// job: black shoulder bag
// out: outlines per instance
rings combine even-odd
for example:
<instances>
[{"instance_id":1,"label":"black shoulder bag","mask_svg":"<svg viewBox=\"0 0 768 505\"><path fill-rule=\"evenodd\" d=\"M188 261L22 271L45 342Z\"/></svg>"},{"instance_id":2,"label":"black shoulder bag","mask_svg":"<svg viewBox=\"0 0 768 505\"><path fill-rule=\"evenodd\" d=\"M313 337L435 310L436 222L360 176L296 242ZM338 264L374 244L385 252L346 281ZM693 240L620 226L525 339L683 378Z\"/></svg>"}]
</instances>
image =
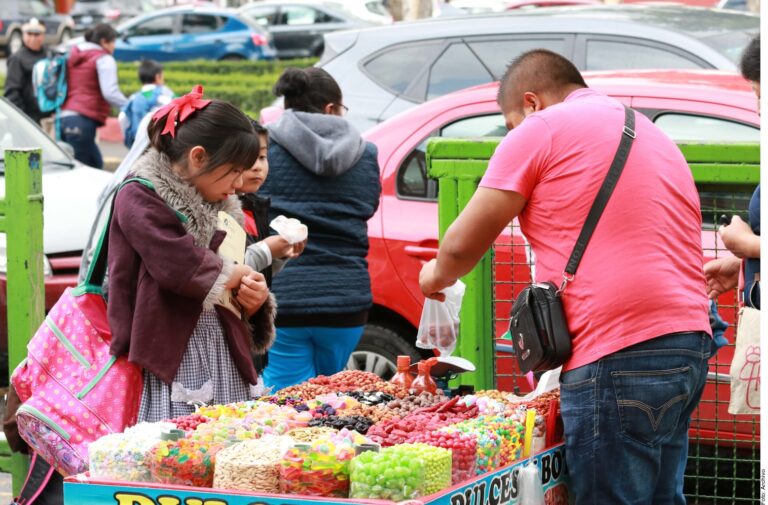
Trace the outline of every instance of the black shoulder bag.
<instances>
[{"instance_id":1,"label":"black shoulder bag","mask_svg":"<svg viewBox=\"0 0 768 505\"><path fill-rule=\"evenodd\" d=\"M531 371L547 371L563 365L569 358L572 351L571 340L563 308L561 297L569 282L573 281L580 261L626 163L635 135L635 119L633 110L625 107L625 122L619 146L610 168L590 210L563 274L563 280L559 288L551 282L533 283L525 288L514 302L511 313L510 332L520 368L523 373Z\"/></svg>"}]
</instances>

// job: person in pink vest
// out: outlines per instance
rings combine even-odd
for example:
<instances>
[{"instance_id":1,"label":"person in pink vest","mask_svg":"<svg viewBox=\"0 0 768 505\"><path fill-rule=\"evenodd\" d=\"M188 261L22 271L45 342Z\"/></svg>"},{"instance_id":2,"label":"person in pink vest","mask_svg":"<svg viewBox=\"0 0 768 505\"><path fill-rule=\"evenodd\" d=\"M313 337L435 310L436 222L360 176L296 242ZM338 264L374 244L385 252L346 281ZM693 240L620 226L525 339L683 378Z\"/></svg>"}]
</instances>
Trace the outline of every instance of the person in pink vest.
<instances>
[{"instance_id":1,"label":"person in pink vest","mask_svg":"<svg viewBox=\"0 0 768 505\"><path fill-rule=\"evenodd\" d=\"M96 143L96 129L104 124L113 106L120 108L127 103L127 99L118 87L117 66L113 56L117 34L114 28L106 24L98 24L86 31L85 40L72 48L67 63L67 98L62 108L61 119L61 138L74 148L76 160L96 168L103 168L103 161L101 153Z\"/></svg>"}]
</instances>

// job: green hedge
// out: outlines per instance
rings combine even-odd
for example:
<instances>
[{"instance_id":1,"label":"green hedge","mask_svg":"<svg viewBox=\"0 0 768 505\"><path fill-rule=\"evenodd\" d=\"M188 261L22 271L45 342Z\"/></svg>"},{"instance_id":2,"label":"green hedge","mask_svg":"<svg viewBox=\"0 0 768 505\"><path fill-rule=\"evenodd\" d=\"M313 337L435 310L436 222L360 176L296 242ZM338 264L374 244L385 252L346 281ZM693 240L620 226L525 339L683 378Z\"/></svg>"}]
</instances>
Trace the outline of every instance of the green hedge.
<instances>
[{"instance_id":1,"label":"green hedge","mask_svg":"<svg viewBox=\"0 0 768 505\"><path fill-rule=\"evenodd\" d=\"M288 67L308 67L315 63L317 59L300 59L296 60L261 61L228 61L224 62L200 60L184 62L169 62L164 64L164 75L166 85L179 95L187 93L196 84L203 85L206 97L229 101L254 117L258 116L259 111L274 100L272 89L282 71ZM118 63L118 76L120 88L127 97L140 88L137 62ZM5 76L0 74L0 88L4 84Z\"/></svg>"},{"instance_id":2,"label":"green hedge","mask_svg":"<svg viewBox=\"0 0 768 505\"><path fill-rule=\"evenodd\" d=\"M260 110L274 100L272 89L282 71L288 67L308 67L315 63L317 59L299 59L297 60L217 62L204 60L185 62L170 62L163 65L166 85L179 95L186 93L196 84L203 85L206 97L229 101L256 118ZM138 63L118 63L118 77L121 90L128 96L140 88L138 77Z\"/></svg>"}]
</instances>

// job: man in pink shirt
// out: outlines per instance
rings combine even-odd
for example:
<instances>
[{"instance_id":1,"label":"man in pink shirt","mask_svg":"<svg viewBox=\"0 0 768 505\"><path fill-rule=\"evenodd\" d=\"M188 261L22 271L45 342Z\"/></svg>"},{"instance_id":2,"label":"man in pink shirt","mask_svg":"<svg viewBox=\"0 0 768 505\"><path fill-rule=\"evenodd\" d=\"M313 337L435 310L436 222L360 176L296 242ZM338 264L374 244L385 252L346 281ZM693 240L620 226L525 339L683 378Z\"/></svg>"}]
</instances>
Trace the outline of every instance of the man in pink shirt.
<instances>
[{"instance_id":1,"label":"man in pink shirt","mask_svg":"<svg viewBox=\"0 0 768 505\"><path fill-rule=\"evenodd\" d=\"M706 380L711 344L708 308L702 264L700 202L691 173L678 147L644 116L636 113L636 136L623 171L587 247L575 277L562 296L574 350L561 375L561 400L566 439L566 456L578 504L685 504L682 485L689 419L701 395ZM501 82L498 100L510 131L496 150L476 194L444 236L437 259L424 266L420 278L422 291L430 298L441 299L440 291L470 270L515 216L536 255L536 280L560 284L566 264L590 208L610 166L623 133L625 112L622 103L588 88L577 70L566 58L545 50L534 50L513 61Z\"/></svg>"}]
</instances>

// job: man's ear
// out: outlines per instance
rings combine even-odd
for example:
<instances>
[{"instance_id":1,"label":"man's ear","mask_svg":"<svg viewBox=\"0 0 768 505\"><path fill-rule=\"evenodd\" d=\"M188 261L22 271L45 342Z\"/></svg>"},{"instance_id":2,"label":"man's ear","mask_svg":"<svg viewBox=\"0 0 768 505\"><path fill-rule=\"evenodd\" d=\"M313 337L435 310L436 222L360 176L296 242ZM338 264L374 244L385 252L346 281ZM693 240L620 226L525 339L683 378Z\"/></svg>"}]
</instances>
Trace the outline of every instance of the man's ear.
<instances>
[{"instance_id":1,"label":"man's ear","mask_svg":"<svg viewBox=\"0 0 768 505\"><path fill-rule=\"evenodd\" d=\"M540 97L534 93L529 91L530 92L524 92L522 102L524 114L532 113L543 109L542 104Z\"/></svg>"}]
</instances>

